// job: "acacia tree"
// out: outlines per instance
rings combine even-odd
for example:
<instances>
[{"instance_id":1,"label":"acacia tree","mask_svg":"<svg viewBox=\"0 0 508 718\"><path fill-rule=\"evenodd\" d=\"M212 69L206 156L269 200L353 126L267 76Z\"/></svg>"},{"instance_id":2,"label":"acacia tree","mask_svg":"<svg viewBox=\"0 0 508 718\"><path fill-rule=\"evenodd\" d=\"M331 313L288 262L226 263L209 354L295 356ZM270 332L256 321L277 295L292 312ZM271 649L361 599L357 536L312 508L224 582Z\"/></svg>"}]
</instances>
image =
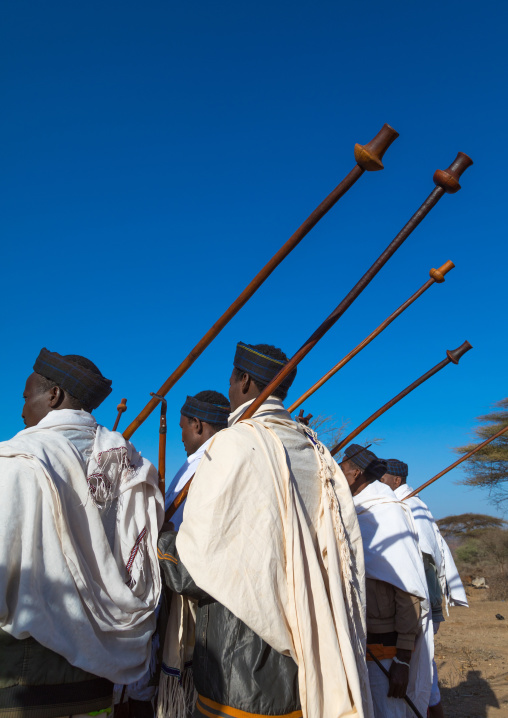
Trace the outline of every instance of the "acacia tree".
<instances>
[{"instance_id":1,"label":"acacia tree","mask_svg":"<svg viewBox=\"0 0 508 718\"><path fill-rule=\"evenodd\" d=\"M508 500L508 431L474 455L464 463L466 477L460 483L467 485L484 488L489 491L491 502L500 505ZM474 428L474 433L478 438L480 443L493 435L502 428L508 426L508 397L494 404L495 410L488 414L477 417L479 425ZM461 455L465 454L475 448L476 443L472 443L466 446L458 447L453 451Z\"/></svg>"},{"instance_id":2,"label":"acacia tree","mask_svg":"<svg viewBox=\"0 0 508 718\"><path fill-rule=\"evenodd\" d=\"M491 529L503 529L507 523L503 519L488 515L470 513L448 516L436 521L441 533L445 538L456 537L468 537L477 535L483 531Z\"/></svg>"}]
</instances>

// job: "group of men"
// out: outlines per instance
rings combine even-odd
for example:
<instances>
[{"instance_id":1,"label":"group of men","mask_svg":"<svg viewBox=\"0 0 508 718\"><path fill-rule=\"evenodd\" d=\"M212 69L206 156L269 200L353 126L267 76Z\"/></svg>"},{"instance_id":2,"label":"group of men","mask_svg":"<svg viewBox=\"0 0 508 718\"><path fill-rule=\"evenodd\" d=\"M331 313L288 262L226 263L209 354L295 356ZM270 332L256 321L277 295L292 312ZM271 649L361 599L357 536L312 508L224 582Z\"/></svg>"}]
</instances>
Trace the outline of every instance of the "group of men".
<instances>
[{"instance_id":1,"label":"group of men","mask_svg":"<svg viewBox=\"0 0 508 718\"><path fill-rule=\"evenodd\" d=\"M443 618L442 602L468 605L453 560L426 505L417 497L403 501L410 493L407 464L397 459L384 460L356 443L347 447L339 465L305 422L293 420L282 404L297 373L294 369L249 420L242 415L287 362L287 356L274 346L239 343L235 351L228 398L216 391L202 391L185 399L179 422L188 459L167 487L165 502L157 487L157 470L120 435L97 424L91 413L111 393L111 384L89 359L42 350L25 385L23 417L27 428L0 445L0 537L0 716L44 718L111 713L115 683L133 718L149 716L156 705L157 718L274 716L280 718L396 717L413 715L407 697L421 715L443 716L433 655L433 635ZM185 505L164 524L164 512L192 475L193 480Z\"/></svg>"}]
</instances>

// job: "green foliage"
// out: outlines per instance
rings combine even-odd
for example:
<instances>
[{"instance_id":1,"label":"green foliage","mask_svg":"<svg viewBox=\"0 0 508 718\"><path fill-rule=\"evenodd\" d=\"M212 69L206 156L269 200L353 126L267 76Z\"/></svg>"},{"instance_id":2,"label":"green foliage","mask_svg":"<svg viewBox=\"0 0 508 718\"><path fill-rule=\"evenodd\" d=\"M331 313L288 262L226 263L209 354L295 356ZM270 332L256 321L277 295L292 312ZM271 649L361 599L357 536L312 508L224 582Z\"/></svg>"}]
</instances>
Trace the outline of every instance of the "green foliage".
<instances>
[{"instance_id":1,"label":"green foliage","mask_svg":"<svg viewBox=\"0 0 508 718\"><path fill-rule=\"evenodd\" d=\"M458 563L467 565L476 564L480 561L484 554L481 546L476 539L468 539L456 549L456 559Z\"/></svg>"},{"instance_id":2,"label":"green foliage","mask_svg":"<svg viewBox=\"0 0 508 718\"><path fill-rule=\"evenodd\" d=\"M453 515L437 520L437 524L441 532L444 537L467 537L473 535L479 531L495 528L503 528L506 523L503 519L496 517L482 514L466 513L467 514Z\"/></svg>"},{"instance_id":3,"label":"green foliage","mask_svg":"<svg viewBox=\"0 0 508 718\"><path fill-rule=\"evenodd\" d=\"M491 501L496 504L500 504L508 500L508 433L500 437L475 454L464 463L466 476L460 483L470 486L486 488L489 492ZM476 418L479 423L474 429L474 434L478 437L479 443L492 436L502 428L508 426L508 397L494 404L497 409L490 413ZM474 449L477 443L472 444L454 449L457 454L463 455Z\"/></svg>"}]
</instances>

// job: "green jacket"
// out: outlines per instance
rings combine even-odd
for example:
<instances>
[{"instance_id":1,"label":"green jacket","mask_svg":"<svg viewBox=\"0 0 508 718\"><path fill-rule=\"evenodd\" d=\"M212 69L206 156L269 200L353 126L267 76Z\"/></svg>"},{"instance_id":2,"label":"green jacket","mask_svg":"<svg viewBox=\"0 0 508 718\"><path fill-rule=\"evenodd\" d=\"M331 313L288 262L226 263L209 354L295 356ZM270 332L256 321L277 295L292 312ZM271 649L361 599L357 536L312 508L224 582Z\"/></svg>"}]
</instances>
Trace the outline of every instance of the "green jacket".
<instances>
[{"instance_id":1,"label":"green jacket","mask_svg":"<svg viewBox=\"0 0 508 718\"><path fill-rule=\"evenodd\" d=\"M57 718L61 716L100 711L112 706L113 684L106 679L97 677L71 665L66 659L43 646L30 637L20 640L0 629L0 718Z\"/></svg>"}]
</instances>

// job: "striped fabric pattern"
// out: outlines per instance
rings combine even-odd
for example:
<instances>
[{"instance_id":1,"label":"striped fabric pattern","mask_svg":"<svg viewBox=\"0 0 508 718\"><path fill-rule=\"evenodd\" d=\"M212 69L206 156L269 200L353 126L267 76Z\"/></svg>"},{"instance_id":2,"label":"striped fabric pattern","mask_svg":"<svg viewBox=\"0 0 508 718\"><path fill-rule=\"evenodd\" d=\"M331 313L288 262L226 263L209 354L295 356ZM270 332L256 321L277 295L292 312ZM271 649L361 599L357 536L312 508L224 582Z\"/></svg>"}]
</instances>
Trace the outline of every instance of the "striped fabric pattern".
<instances>
[{"instance_id":1,"label":"striped fabric pattern","mask_svg":"<svg viewBox=\"0 0 508 718\"><path fill-rule=\"evenodd\" d=\"M186 401L181 410L181 414L189 418L197 418L207 423L222 426L223 428L227 427L228 419L231 410L229 405L223 406L199 400L191 396L187 396Z\"/></svg>"},{"instance_id":2,"label":"striped fabric pattern","mask_svg":"<svg viewBox=\"0 0 508 718\"><path fill-rule=\"evenodd\" d=\"M405 463L396 459L386 459L387 469L387 473L388 473L394 476L399 476L407 479L408 473L408 465Z\"/></svg>"},{"instance_id":3,"label":"striped fabric pattern","mask_svg":"<svg viewBox=\"0 0 508 718\"><path fill-rule=\"evenodd\" d=\"M287 362L278 360L262 353L255 349L253 345L249 345L242 342L238 342L233 364L235 368L248 374L261 384L268 385L285 365ZM287 391L290 387L296 375L296 368L281 382L280 387Z\"/></svg>"},{"instance_id":4,"label":"striped fabric pattern","mask_svg":"<svg viewBox=\"0 0 508 718\"><path fill-rule=\"evenodd\" d=\"M101 404L112 391L112 382L104 377L81 366L61 355L43 348L37 358L33 367L33 371L54 382L72 396L82 401L85 405L95 409Z\"/></svg>"}]
</instances>

